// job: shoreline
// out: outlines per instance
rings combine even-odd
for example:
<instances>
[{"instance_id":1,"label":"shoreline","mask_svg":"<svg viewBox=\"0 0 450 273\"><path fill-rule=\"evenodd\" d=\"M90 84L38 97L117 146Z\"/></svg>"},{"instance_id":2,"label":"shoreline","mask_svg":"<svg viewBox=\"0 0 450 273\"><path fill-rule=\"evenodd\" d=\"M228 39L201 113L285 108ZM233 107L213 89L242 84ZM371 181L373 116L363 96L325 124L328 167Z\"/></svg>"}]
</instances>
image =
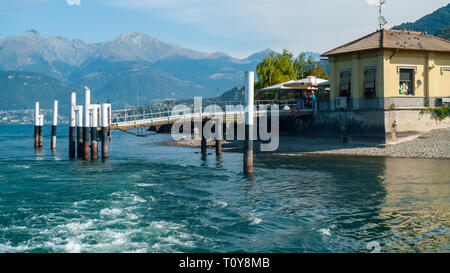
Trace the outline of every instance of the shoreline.
<instances>
[{"instance_id":1,"label":"shoreline","mask_svg":"<svg viewBox=\"0 0 450 273\"><path fill-rule=\"evenodd\" d=\"M273 152L260 152L256 140L255 143L255 154L265 155L288 156L327 155L350 156L374 157L409 158L448 159L450 159L450 128L431 131L408 141L387 145L363 143L342 143L341 139L331 138L317 138L297 136L280 136L279 148ZM226 152L242 152L242 141L224 141L222 150ZM183 140L179 141L168 141L163 144L171 146L194 147L200 147L200 140ZM208 148L214 148L214 141L209 140L208 143Z\"/></svg>"}]
</instances>

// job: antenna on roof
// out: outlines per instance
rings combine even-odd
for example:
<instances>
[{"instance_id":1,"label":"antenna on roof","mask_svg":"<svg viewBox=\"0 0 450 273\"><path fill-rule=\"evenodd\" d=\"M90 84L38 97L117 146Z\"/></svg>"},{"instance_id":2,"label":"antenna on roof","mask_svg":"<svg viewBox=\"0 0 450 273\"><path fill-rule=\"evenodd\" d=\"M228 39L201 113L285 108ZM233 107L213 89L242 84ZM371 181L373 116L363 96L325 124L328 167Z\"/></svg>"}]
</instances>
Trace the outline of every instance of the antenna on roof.
<instances>
[{"instance_id":1,"label":"antenna on roof","mask_svg":"<svg viewBox=\"0 0 450 273\"><path fill-rule=\"evenodd\" d=\"M384 16L382 16L382 6L386 4L386 0L367 0L368 5L374 6L375 5L379 7L379 15L378 22L380 30L382 30L387 23L388 23Z\"/></svg>"},{"instance_id":2,"label":"antenna on roof","mask_svg":"<svg viewBox=\"0 0 450 273\"><path fill-rule=\"evenodd\" d=\"M377 4L379 7L379 16L378 21L380 29L381 31L387 23L387 21L383 15L382 17L382 6L385 5L386 1L387 0L379 0Z\"/></svg>"}]
</instances>

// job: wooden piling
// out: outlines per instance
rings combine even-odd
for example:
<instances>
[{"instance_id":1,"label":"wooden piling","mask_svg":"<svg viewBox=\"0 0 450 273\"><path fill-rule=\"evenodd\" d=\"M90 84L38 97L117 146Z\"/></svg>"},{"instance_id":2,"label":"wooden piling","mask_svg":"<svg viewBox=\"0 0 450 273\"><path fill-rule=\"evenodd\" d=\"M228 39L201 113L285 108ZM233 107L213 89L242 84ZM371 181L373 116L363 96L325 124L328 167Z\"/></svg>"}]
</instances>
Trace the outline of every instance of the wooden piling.
<instances>
[{"instance_id":1,"label":"wooden piling","mask_svg":"<svg viewBox=\"0 0 450 273\"><path fill-rule=\"evenodd\" d=\"M207 141L206 136L204 132L204 128L206 123L206 120L202 120L201 135L201 152L202 156L206 156L207 154Z\"/></svg>"},{"instance_id":2,"label":"wooden piling","mask_svg":"<svg viewBox=\"0 0 450 273\"><path fill-rule=\"evenodd\" d=\"M39 112L39 102L36 102L35 107L35 118L34 135L34 147L37 148L39 147Z\"/></svg>"},{"instance_id":3,"label":"wooden piling","mask_svg":"<svg viewBox=\"0 0 450 273\"><path fill-rule=\"evenodd\" d=\"M58 109L58 102L56 99L54 102L53 116L53 120L51 132L51 148L52 150L56 149L56 131L57 127Z\"/></svg>"},{"instance_id":4,"label":"wooden piling","mask_svg":"<svg viewBox=\"0 0 450 273\"><path fill-rule=\"evenodd\" d=\"M216 155L221 155L222 153L222 140L217 140L215 141Z\"/></svg>"},{"instance_id":5,"label":"wooden piling","mask_svg":"<svg viewBox=\"0 0 450 273\"><path fill-rule=\"evenodd\" d=\"M78 106L77 117L77 130L76 128L77 134L77 157L79 158L83 158L84 156L83 134L83 106Z\"/></svg>"},{"instance_id":6,"label":"wooden piling","mask_svg":"<svg viewBox=\"0 0 450 273\"><path fill-rule=\"evenodd\" d=\"M246 174L253 174L253 143L254 133L253 129L254 121L254 71L247 71L245 77L245 98L246 102L245 123L245 129L244 152L243 150L244 155L243 172Z\"/></svg>"},{"instance_id":7,"label":"wooden piling","mask_svg":"<svg viewBox=\"0 0 450 273\"><path fill-rule=\"evenodd\" d=\"M90 156L90 142L89 142L90 124L89 108L90 102L90 91L86 86L85 88L85 98L84 113L84 117L83 138L83 159L85 160L89 160Z\"/></svg>"},{"instance_id":8,"label":"wooden piling","mask_svg":"<svg viewBox=\"0 0 450 273\"><path fill-rule=\"evenodd\" d=\"M108 123L109 109L110 109L108 104L102 104L101 115L101 124L102 128L101 131L102 151L102 159L107 159L108 157L108 133L109 121Z\"/></svg>"},{"instance_id":9,"label":"wooden piling","mask_svg":"<svg viewBox=\"0 0 450 273\"><path fill-rule=\"evenodd\" d=\"M43 147L43 131L44 117L43 115L39 115L39 125L38 130L39 140L38 147L41 148Z\"/></svg>"},{"instance_id":10,"label":"wooden piling","mask_svg":"<svg viewBox=\"0 0 450 273\"><path fill-rule=\"evenodd\" d=\"M75 157L76 137L76 118L75 114L76 100L76 93L72 91L71 96L71 103L70 118L69 137L69 155L70 159Z\"/></svg>"},{"instance_id":11,"label":"wooden piling","mask_svg":"<svg viewBox=\"0 0 450 273\"><path fill-rule=\"evenodd\" d=\"M97 160L98 158L98 113L99 105L91 105L91 110L90 108L92 120L91 133L91 160Z\"/></svg>"}]
</instances>

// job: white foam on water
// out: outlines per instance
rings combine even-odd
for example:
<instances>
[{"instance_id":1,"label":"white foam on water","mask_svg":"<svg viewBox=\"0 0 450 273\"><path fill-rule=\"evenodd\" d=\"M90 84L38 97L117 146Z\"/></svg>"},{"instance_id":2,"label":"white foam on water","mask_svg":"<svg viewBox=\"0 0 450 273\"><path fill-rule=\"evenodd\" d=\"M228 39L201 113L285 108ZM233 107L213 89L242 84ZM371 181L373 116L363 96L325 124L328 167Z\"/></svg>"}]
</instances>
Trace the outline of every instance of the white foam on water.
<instances>
[{"instance_id":1,"label":"white foam on water","mask_svg":"<svg viewBox=\"0 0 450 273\"><path fill-rule=\"evenodd\" d=\"M83 245L79 242L72 239L69 239L67 244L64 246L64 250L69 253L81 253L81 249L83 248Z\"/></svg>"},{"instance_id":2,"label":"white foam on water","mask_svg":"<svg viewBox=\"0 0 450 273\"><path fill-rule=\"evenodd\" d=\"M329 228L325 229L323 228L318 231L323 235L327 236L331 236L331 232Z\"/></svg>"},{"instance_id":3,"label":"white foam on water","mask_svg":"<svg viewBox=\"0 0 450 273\"><path fill-rule=\"evenodd\" d=\"M257 225L261 223L262 221L263 220L257 217L254 217L252 220L251 225Z\"/></svg>"},{"instance_id":4,"label":"white foam on water","mask_svg":"<svg viewBox=\"0 0 450 273\"><path fill-rule=\"evenodd\" d=\"M106 208L101 210L100 211L100 215L103 216L116 216L121 214L123 210L115 208L112 209Z\"/></svg>"},{"instance_id":5,"label":"white foam on water","mask_svg":"<svg viewBox=\"0 0 450 273\"><path fill-rule=\"evenodd\" d=\"M214 200L213 202L212 200L212 206L217 207L224 208L228 206L228 203L223 201Z\"/></svg>"},{"instance_id":6,"label":"white foam on water","mask_svg":"<svg viewBox=\"0 0 450 273\"><path fill-rule=\"evenodd\" d=\"M87 229L93 226L93 220L88 220L88 221L83 223L79 222L74 222L63 225L59 225L58 227L65 228L72 232L79 232Z\"/></svg>"},{"instance_id":7,"label":"white foam on water","mask_svg":"<svg viewBox=\"0 0 450 273\"><path fill-rule=\"evenodd\" d=\"M144 203L148 201L136 195L133 195L132 198L133 202L142 203Z\"/></svg>"},{"instance_id":8,"label":"white foam on water","mask_svg":"<svg viewBox=\"0 0 450 273\"><path fill-rule=\"evenodd\" d=\"M136 185L136 186L143 187L153 187L157 185L155 184L149 184L143 183L139 183L137 184Z\"/></svg>"},{"instance_id":9,"label":"white foam on water","mask_svg":"<svg viewBox=\"0 0 450 273\"><path fill-rule=\"evenodd\" d=\"M11 167L16 168L20 168L27 169L31 167L30 165L10 165Z\"/></svg>"}]
</instances>

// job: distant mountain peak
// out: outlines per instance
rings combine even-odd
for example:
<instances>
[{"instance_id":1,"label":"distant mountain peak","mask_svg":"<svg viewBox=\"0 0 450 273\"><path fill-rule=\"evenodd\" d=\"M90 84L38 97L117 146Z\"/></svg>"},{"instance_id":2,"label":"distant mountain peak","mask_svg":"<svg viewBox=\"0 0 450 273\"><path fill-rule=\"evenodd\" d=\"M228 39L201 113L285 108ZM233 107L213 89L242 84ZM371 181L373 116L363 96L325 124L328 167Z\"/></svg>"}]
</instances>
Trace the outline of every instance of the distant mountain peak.
<instances>
[{"instance_id":1,"label":"distant mountain peak","mask_svg":"<svg viewBox=\"0 0 450 273\"><path fill-rule=\"evenodd\" d=\"M37 35L41 35L40 34L37 30L33 29L29 29L31 30L28 30L24 33L29 33Z\"/></svg>"}]
</instances>

